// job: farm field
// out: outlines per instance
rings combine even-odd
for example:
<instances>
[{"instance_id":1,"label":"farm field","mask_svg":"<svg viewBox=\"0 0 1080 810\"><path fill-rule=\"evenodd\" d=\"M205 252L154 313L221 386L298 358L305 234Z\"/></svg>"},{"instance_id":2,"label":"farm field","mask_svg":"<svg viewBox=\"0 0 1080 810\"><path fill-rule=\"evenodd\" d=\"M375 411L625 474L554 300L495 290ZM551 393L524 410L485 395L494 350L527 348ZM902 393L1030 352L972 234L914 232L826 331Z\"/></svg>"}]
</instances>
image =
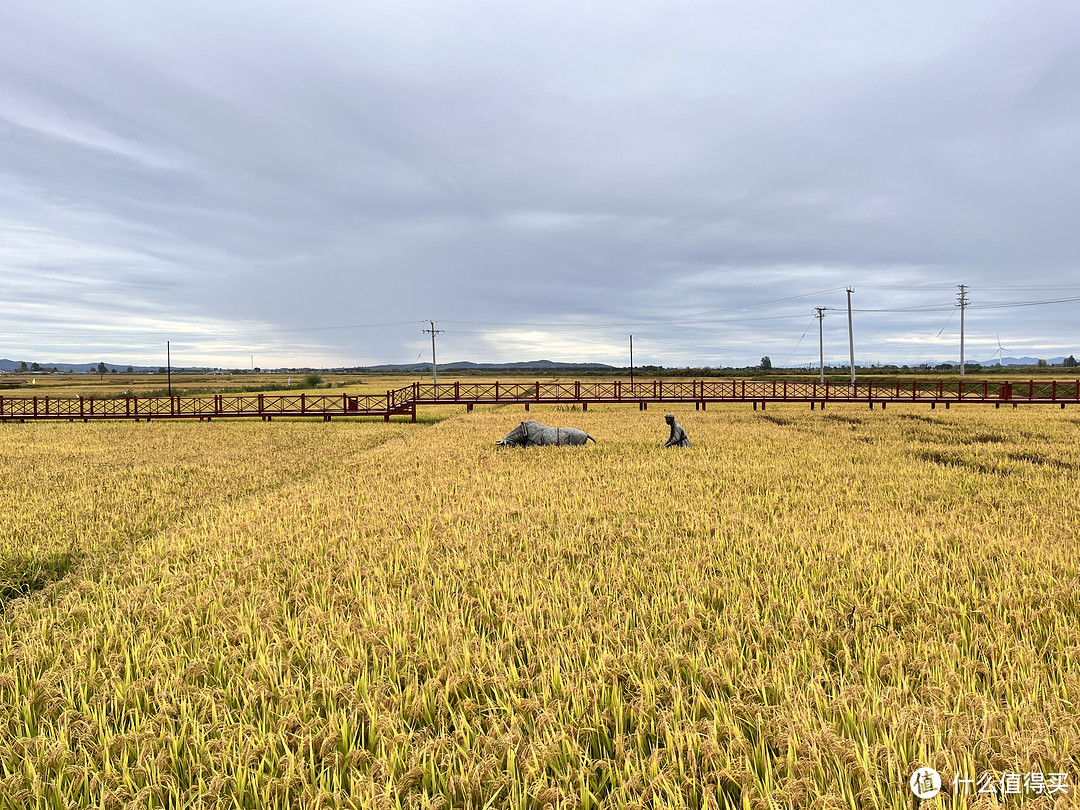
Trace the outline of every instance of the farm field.
<instances>
[{"instance_id":1,"label":"farm field","mask_svg":"<svg viewBox=\"0 0 1080 810\"><path fill-rule=\"evenodd\" d=\"M31 374L0 377L0 395L21 397L38 396L63 397L118 397L128 395L140 397L168 396L168 377L164 374ZM267 390L296 391L312 390L306 383L306 374L217 374L177 372L172 375L172 394L182 396ZM397 388L420 379L419 375L322 374L316 389L324 392L332 388L335 393L345 390L356 393L383 393L389 388Z\"/></svg>"},{"instance_id":2,"label":"farm field","mask_svg":"<svg viewBox=\"0 0 1080 810\"><path fill-rule=\"evenodd\" d=\"M216 374L176 371L172 376L172 393L177 396L189 396L267 391L323 393L382 394L388 390L432 381L429 369L418 373L320 373L320 382L313 387L306 385L306 373L270 373ZM23 397L120 397L128 395L139 397L163 397L168 395L168 378L163 374L59 374L27 372L0 376L0 396ZM1070 386L1080 372L1076 369L1055 367L1048 369L1017 368L987 369L970 373L966 380L1008 380L1018 383L1033 379L1037 382L1055 380ZM637 373L636 381L738 378L766 380L771 379L813 382L819 378L817 373L778 372L774 374L764 372L690 377ZM586 380L630 380L627 373L591 374L583 377L567 372L533 373L524 374L501 373L495 376L503 383L530 383L539 380L561 381ZM892 374L876 373L859 376L885 385L899 379L905 386L916 380L945 380L947 384L955 384L959 375L935 372ZM491 374L439 370L439 382L487 382L493 378ZM847 373L827 373L826 377L835 387L849 380Z\"/></svg>"},{"instance_id":3,"label":"farm field","mask_svg":"<svg viewBox=\"0 0 1080 810\"><path fill-rule=\"evenodd\" d=\"M6 424L0 427L0 572L5 614L0 631L0 808L581 807L882 808L995 806L952 778L1064 773L1065 790L1022 788L999 799L1033 808L1073 806L1080 777L1080 415L1076 410L892 407L885 413L850 406L812 412L804 407L674 409L695 447L662 451L664 410L595 405L587 413L535 406L527 418L585 429L600 441L585 447L498 449L493 444L526 416L520 407L426 409L427 423L331 421ZM913 770L937 768L947 789L920 803L907 786Z\"/></svg>"}]
</instances>

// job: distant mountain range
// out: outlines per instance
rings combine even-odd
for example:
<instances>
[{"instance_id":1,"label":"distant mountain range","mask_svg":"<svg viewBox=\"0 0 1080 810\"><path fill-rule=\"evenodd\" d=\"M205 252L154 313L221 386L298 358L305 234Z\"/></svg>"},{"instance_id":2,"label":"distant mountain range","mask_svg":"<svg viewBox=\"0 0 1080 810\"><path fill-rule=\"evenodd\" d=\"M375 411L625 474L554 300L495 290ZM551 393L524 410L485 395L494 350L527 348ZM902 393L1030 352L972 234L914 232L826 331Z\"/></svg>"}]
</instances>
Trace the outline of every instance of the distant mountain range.
<instances>
[{"instance_id":1,"label":"distant mountain range","mask_svg":"<svg viewBox=\"0 0 1080 810\"><path fill-rule=\"evenodd\" d=\"M80 373L97 371L98 363L44 362L39 362L40 369L36 372L30 369L33 361L16 361L7 359L0 359L0 371L25 373L30 374L51 371L54 367L60 372L66 373L71 372ZM106 367L111 371L114 367L119 372L126 372L128 365L118 365L106 363ZM158 367L132 366L133 371L156 371ZM28 366L26 371L20 372L20 367L23 362Z\"/></svg>"},{"instance_id":2,"label":"distant mountain range","mask_svg":"<svg viewBox=\"0 0 1080 810\"><path fill-rule=\"evenodd\" d=\"M459 361L437 365L439 370L452 371L466 371L470 370L485 371L525 370L614 371L617 367L600 363L567 363L544 360L506 363L476 363L468 361ZM422 371L431 369L431 363L414 363L410 364L388 364L358 367L366 370L377 371Z\"/></svg>"},{"instance_id":3,"label":"distant mountain range","mask_svg":"<svg viewBox=\"0 0 1080 810\"><path fill-rule=\"evenodd\" d=\"M36 372L30 369L32 361L25 361L28 370L20 373L32 374L50 370L55 367L59 372L69 373L67 372L82 373L97 372L98 363L79 363L51 361L47 362L39 362L40 370ZM24 361L16 361L5 359L0 359L0 371L13 372L19 372L21 365ZM128 364L118 365L120 364L105 363L107 370L111 373L114 369L120 373L124 373L129 368ZM158 370L158 366L139 366L131 365L133 372L138 373L154 372Z\"/></svg>"},{"instance_id":4,"label":"distant mountain range","mask_svg":"<svg viewBox=\"0 0 1080 810\"><path fill-rule=\"evenodd\" d=\"M544 360L503 363L479 363L464 361L439 364L439 369L447 372L460 371L559 371L574 372L599 371L603 372L624 370L623 368L601 363L569 363ZM40 371L35 372L29 368L33 363L26 361L27 371L19 372L23 362L0 358L0 371L30 374L46 372L54 368L63 373L97 373L98 363L78 363L55 361L39 362ZM430 369L430 363L411 363L348 367L348 370L379 372L422 372ZM133 373L151 373L159 370L160 366L117 364L105 362L108 372L128 373L126 369L131 368ZM1026 357L1005 357L1000 360L1002 366L1036 366L1040 358ZM968 361L967 365L981 365L988 368L999 364L996 359L984 361ZM184 371L205 373L222 369L204 367L185 367ZM925 364L932 367L944 362L957 365L957 359L929 360ZM1050 365L1061 364L1065 358L1059 356L1044 358ZM312 369L263 369L264 372L287 371L295 373ZM174 368L173 372L180 372L180 368Z\"/></svg>"},{"instance_id":5,"label":"distant mountain range","mask_svg":"<svg viewBox=\"0 0 1080 810\"><path fill-rule=\"evenodd\" d=\"M1011 366L1015 365L1024 366L1035 366L1038 362L1039 358L1031 357L1023 357L1019 358L1007 357L1001 359L1001 365L1006 366ZM1064 356L1049 358L1044 358L1049 365L1061 364L1065 360ZM983 361L980 365L987 366L992 366L999 362L995 359L988 361Z\"/></svg>"},{"instance_id":6,"label":"distant mountain range","mask_svg":"<svg viewBox=\"0 0 1080 810\"><path fill-rule=\"evenodd\" d=\"M1060 365L1065 360L1064 356L1042 358L1030 357L1002 357L999 364L1006 367L1013 366L1036 366L1040 359L1044 359L1050 365ZM924 364L932 368L943 363L948 363L956 366L960 365L957 358L922 360L913 368ZM980 365L986 368L996 367L1000 361L996 358L989 360L978 361L969 359L965 361L965 366Z\"/></svg>"}]
</instances>

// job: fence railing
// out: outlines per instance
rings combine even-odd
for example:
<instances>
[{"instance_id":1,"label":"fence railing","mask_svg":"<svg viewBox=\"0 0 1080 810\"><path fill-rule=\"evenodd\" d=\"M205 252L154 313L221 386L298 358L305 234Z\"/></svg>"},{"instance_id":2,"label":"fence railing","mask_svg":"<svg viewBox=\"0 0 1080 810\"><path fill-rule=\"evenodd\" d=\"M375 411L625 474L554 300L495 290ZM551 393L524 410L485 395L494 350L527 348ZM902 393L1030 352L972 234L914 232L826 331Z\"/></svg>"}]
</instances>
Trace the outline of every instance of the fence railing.
<instances>
[{"instance_id":1,"label":"fence railing","mask_svg":"<svg viewBox=\"0 0 1080 810\"><path fill-rule=\"evenodd\" d=\"M521 404L691 402L697 403L774 402L846 403L1013 403L1080 403L1080 379L1065 381L1006 381L942 380L827 382L796 380L657 380L643 381L609 380L581 382L539 381L529 383L477 382L416 383L381 394L227 394L138 398L133 396L115 398L35 396L31 397L0 397L0 419L60 420L242 417L307 416L383 416L410 414L414 420L417 405L460 404Z\"/></svg>"},{"instance_id":2,"label":"fence railing","mask_svg":"<svg viewBox=\"0 0 1080 810\"><path fill-rule=\"evenodd\" d=\"M563 402L708 401L724 402L783 401L823 401L830 402L877 401L1020 402L1080 402L1080 380L1027 382L997 381L890 381L861 380L854 383L772 380L656 380L639 382L609 381L511 383L413 383L410 398L418 404L461 403Z\"/></svg>"}]
</instances>

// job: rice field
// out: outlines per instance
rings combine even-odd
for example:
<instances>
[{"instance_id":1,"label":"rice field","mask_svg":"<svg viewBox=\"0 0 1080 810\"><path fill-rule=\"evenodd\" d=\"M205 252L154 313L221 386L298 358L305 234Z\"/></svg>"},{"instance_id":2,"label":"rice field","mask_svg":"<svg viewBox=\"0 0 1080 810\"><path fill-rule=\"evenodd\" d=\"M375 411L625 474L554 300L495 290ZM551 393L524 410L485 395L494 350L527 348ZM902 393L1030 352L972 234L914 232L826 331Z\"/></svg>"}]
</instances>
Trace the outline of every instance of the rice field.
<instances>
[{"instance_id":1,"label":"rice field","mask_svg":"<svg viewBox=\"0 0 1080 810\"><path fill-rule=\"evenodd\" d=\"M575 412L534 407L530 419L586 429L599 445L504 450L492 444L525 417L518 407L439 412L428 424L361 422L7 424L0 431L0 570L5 618L0 630L0 808L858 808L1071 807L1080 773L1080 455L1077 411L832 407L824 413L794 406L675 411L695 447L664 451L663 407L644 412L613 406ZM923 802L908 787L912 772L925 765L940 772L943 792Z\"/></svg>"}]
</instances>

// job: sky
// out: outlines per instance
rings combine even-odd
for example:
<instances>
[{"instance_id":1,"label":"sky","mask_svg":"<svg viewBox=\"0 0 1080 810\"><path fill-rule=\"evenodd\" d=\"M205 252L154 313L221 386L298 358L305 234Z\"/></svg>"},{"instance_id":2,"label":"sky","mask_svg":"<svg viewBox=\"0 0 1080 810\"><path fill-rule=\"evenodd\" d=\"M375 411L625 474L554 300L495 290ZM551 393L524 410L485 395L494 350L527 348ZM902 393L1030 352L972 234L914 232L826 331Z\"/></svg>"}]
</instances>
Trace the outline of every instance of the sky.
<instances>
[{"instance_id":1,"label":"sky","mask_svg":"<svg viewBox=\"0 0 1080 810\"><path fill-rule=\"evenodd\" d=\"M820 336L827 365L848 362L847 292L850 287L856 364L959 361L958 285L966 284L965 360L1080 352L1080 3L1062 2L717 0L305 1L3 0L0 17L0 356L16 360L164 365L167 340L174 366L332 367L428 361L434 322L439 361L594 361L626 366L632 333L635 365L743 366L769 355L774 366L818 364L820 335L814 307L825 307Z\"/></svg>"}]
</instances>

